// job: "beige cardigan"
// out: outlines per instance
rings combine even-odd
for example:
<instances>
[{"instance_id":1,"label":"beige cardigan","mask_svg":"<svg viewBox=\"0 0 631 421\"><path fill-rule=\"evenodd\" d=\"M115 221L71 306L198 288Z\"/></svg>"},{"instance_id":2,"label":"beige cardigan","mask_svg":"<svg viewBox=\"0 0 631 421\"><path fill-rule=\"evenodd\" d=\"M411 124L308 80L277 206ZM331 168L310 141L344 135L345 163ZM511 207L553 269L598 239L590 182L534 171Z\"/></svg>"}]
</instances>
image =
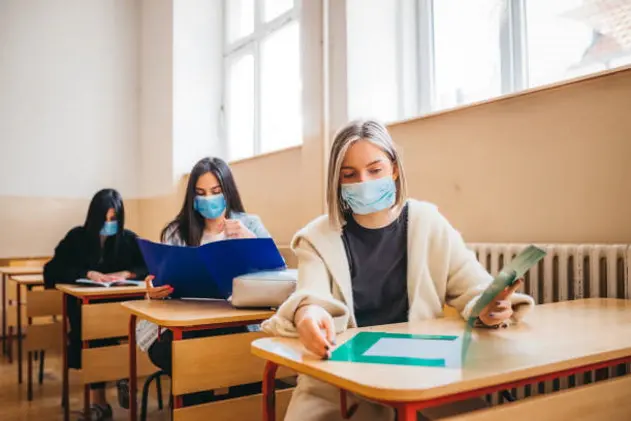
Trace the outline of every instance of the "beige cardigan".
<instances>
[{"instance_id":1,"label":"beige cardigan","mask_svg":"<svg viewBox=\"0 0 631 421\"><path fill-rule=\"evenodd\" d=\"M461 236L439 212L435 205L409 199L408 232L408 272L409 321L442 317L444 304L452 306L467 320L480 294L493 279L477 260L474 253L467 248ZM326 309L334 318L336 329L338 333L350 327L356 327L349 265L340 233L329 226L328 217L324 215L316 219L296 234L292 242L292 248L299 259L298 280L297 290L278 310L276 315L263 323L262 327L266 332L281 336L298 336L293 321L295 310L302 304L317 304ZM514 313L512 321L518 321L534 303L532 298L523 294L514 294L511 298Z\"/></svg>"},{"instance_id":2,"label":"beige cardigan","mask_svg":"<svg viewBox=\"0 0 631 421\"><path fill-rule=\"evenodd\" d=\"M461 236L439 212L434 205L409 199L408 230L408 264L407 277L410 321L437 318L443 316L443 305L447 304L457 309L463 318L467 319L481 293L492 280L491 276L478 262L473 252L467 248ZM296 309L302 304L316 304L322 306L333 316L337 333L356 326L349 266L340 232L330 228L327 215L317 218L296 234L292 242L292 248L299 259L298 280L297 290L278 310L274 316L262 324L263 330L274 335L296 337L297 332L293 322ZM299 376L299 382L288 409L285 421L330 421L341 420L339 412L339 393L333 387L306 376ZM373 421L393 420L393 411L354 396L360 407L354 418ZM424 410L423 414L430 419L447 414L453 414L479 406L474 402L464 402L457 405ZM512 321L518 321L534 304L534 300L525 294L513 294L511 298L514 312Z\"/></svg>"}]
</instances>

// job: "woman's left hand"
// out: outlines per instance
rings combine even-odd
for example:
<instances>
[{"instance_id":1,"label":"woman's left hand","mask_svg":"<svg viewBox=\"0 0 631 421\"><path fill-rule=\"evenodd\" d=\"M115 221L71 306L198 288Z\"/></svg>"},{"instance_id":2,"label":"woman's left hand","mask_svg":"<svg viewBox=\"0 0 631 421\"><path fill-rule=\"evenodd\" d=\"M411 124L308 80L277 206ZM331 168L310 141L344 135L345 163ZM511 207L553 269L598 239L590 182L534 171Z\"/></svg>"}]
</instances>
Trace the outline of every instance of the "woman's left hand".
<instances>
[{"instance_id":1,"label":"woman's left hand","mask_svg":"<svg viewBox=\"0 0 631 421\"><path fill-rule=\"evenodd\" d=\"M523 283L523 279L518 279L510 286L506 288L496 296L492 302L480 313L479 318L481 322L488 326L495 326L505 323L513 314L513 312L510 297L519 287Z\"/></svg>"},{"instance_id":2,"label":"woman's left hand","mask_svg":"<svg viewBox=\"0 0 631 421\"><path fill-rule=\"evenodd\" d=\"M239 238L255 238L255 235L251 231L246 228L240 220L226 219L224 225L224 231L227 239L228 238L234 239Z\"/></svg>"},{"instance_id":3,"label":"woman's left hand","mask_svg":"<svg viewBox=\"0 0 631 421\"><path fill-rule=\"evenodd\" d=\"M108 277L108 281L126 280L131 278L133 274L131 272L127 271L122 271L118 272L106 274L104 275Z\"/></svg>"}]
</instances>

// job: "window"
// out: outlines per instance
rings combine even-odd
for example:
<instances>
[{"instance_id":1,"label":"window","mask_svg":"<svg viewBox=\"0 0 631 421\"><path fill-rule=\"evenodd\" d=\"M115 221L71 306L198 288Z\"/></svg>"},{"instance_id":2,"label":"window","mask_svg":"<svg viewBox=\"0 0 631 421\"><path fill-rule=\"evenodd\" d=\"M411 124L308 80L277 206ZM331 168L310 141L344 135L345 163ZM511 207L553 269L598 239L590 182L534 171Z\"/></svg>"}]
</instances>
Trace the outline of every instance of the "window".
<instances>
[{"instance_id":1,"label":"window","mask_svg":"<svg viewBox=\"0 0 631 421\"><path fill-rule=\"evenodd\" d=\"M433 110L439 110L500 95L502 90L501 81L500 24L502 2L495 0L478 0L474 2L457 0L440 0L433 2L433 15L434 87Z\"/></svg>"},{"instance_id":2,"label":"window","mask_svg":"<svg viewBox=\"0 0 631 421\"><path fill-rule=\"evenodd\" d=\"M347 37L349 80L367 80L366 85L349 90L349 96L361 95L376 102L392 103L391 94L395 90L399 105L374 117L389 121L413 117L518 91L621 66L631 63L631 0L399 0L397 13L390 13L392 3L376 0L346 1L351 5L347 11L350 22L366 15L362 7L380 8L381 13L372 13L368 24L376 34L367 33L362 37ZM385 83L368 79L359 73L364 69L352 61L366 61L366 54L358 58L360 52L370 51L376 40L390 42L386 49L395 52L397 81L387 85L388 93L383 93ZM354 98L349 98L349 115L354 118L365 112ZM396 28L397 34L393 36L378 28ZM380 60L391 60L385 54L379 54Z\"/></svg>"},{"instance_id":3,"label":"window","mask_svg":"<svg viewBox=\"0 0 631 421\"><path fill-rule=\"evenodd\" d=\"M524 17L526 24L529 86L537 86L616 67L631 62L631 0L557 0L553 2L544 0L527 0Z\"/></svg>"},{"instance_id":4,"label":"window","mask_svg":"<svg viewBox=\"0 0 631 421\"><path fill-rule=\"evenodd\" d=\"M227 148L230 160L240 159L300 144L302 140L302 114L301 109L302 83L300 63L300 41L299 0L225 0L226 17L224 62L226 71L224 97Z\"/></svg>"}]
</instances>

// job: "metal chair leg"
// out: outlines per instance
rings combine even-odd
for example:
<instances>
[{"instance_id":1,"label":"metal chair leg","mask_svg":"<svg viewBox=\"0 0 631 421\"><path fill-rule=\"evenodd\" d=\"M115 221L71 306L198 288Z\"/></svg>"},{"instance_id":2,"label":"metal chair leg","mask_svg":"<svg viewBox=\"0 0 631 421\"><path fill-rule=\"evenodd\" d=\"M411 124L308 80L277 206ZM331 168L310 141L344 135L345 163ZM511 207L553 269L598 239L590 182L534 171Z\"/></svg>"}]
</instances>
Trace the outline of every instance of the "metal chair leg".
<instances>
[{"instance_id":1,"label":"metal chair leg","mask_svg":"<svg viewBox=\"0 0 631 421\"><path fill-rule=\"evenodd\" d=\"M7 355L9 364L13 364L13 327L9 325L8 330L8 334L6 339L7 343Z\"/></svg>"},{"instance_id":2,"label":"metal chair leg","mask_svg":"<svg viewBox=\"0 0 631 421\"><path fill-rule=\"evenodd\" d=\"M28 401L32 401L33 397L33 352L29 351L27 354L28 361L27 362L28 379L27 380L27 397Z\"/></svg>"},{"instance_id":3,"label":"metal chair leg","mask_svg":"<svg viewBox=\"0 0 631 421\"><path fill-rule=\"evenodd\" d=\"M44 374L45 353L45 351L41 350L39 354L39 385L43 384ZM37 355L37 353L34 354Z\"/></svg>"},{"instance_id":4,"label":"metal chair leg","mask_svg":"<svg viewBox=\"0 0 631 421\"><path fill-rule=\"evenodd\" d=\"M162 388L161 387L161 377L159 374L156 378L156 387L157 397L158 409L161 410L163 409Z\"/></svg>"},{"instance_id":5,"label":"metal chair leg","mask_svg":"<svg viewBox=\"0 0 631 421\"><path fill-rule=\"evenodd\" d=\"M512 393L512 392L507 390L503 390L500 394L503 400L507 401L508 402L513 402L517 400L516 398Z\"/></svg>"},{"instance_id":6,"label":"metal chair leg","mask_svg":"<svg viewBox=\"0 0 631 421\"><path fill-rule=\"evenodd\" d=\"M148 376L144 383L142 391L141 401L141 405L140 420L142 421L146 421L147 411L148 398L149 388L153 380L159 382L160 376L164 374L164 371L158 371ZM159 391L161 392L161 388L162 387L158 386ZM161 401L161 394L160 392L159 397Z\"/></svg>"}]
</instances>

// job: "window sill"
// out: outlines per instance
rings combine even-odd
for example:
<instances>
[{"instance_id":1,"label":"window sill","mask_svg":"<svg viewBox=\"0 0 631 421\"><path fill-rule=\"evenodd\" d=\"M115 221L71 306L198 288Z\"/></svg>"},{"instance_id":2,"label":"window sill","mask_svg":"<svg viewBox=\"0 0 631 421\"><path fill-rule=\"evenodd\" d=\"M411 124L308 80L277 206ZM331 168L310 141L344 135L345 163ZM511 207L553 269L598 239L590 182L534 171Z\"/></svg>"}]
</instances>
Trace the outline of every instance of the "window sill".
<instances>
[{"instance_id":1,"label":"window sill","mask_svg":"<svg viewBox=\"0 0 631 421\"><path fill-rule=\"evenodd\" d=\"M302 144L296 145L280 149L273 151L260 154L256 155L250 157L233 160L228 161L229 165L239 164L260 159L265 158L276 155L291 152L289 151L297 150L302 148Z\"/></svg>"},{"instance_id":2,"label":"window sill","mask_svg":"<svg viewBox=\"0 0 631 421\"><path fill-rule=\"evenodd\" d=\"M627 72L631 72L631 64L617 68L594 73L583 76L565 80L558 82L527 89L516 92L479 101L455 107L429 113L406 119L398 120L387 123L387 127L392 127L438 116L476 107L487 104L500 102L518 97L526 96L536 94L542 92L554 90L579 83L604 77L619 73Z\"/></svg>"}]
</instances>

